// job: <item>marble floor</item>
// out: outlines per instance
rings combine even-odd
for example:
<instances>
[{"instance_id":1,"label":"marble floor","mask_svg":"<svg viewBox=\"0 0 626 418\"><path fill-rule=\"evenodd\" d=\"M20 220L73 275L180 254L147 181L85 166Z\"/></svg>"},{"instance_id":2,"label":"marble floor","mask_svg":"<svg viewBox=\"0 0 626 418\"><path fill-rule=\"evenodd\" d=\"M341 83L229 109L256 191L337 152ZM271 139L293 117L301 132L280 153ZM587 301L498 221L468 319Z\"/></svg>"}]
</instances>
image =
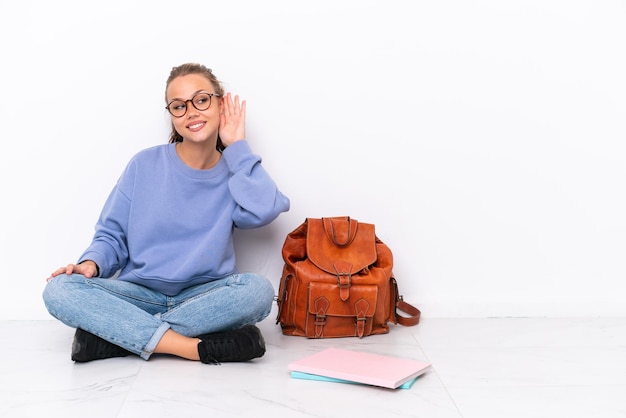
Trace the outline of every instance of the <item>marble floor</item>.
<instances>
[{"instance_id":1,"label":"marble floor","mask_svg":"<svg viewBox=\"0 0 626 418\"><path fill-rule=\"evenodd\" d=\"M168 357L154 357L148 361L130 357L75 364L69 358L73 330L55 321L0 321L0 418L54 416L90 418L105 417L342 417L460 417L467 418L594 417L626 417L626 318L584 318L562 319L516 318L450 319L423 318L418 326L410 328L394 326L389 334L356 339L312 340L282 335L272 313L260 326L265 336L268 350L264 357L248 363L230 363L214 366ZM344 348L430 361L434 366L410 388L393 390L369 386L292 379L287 370L288 363L328 347Z\"/></svg>"}]
</instances>

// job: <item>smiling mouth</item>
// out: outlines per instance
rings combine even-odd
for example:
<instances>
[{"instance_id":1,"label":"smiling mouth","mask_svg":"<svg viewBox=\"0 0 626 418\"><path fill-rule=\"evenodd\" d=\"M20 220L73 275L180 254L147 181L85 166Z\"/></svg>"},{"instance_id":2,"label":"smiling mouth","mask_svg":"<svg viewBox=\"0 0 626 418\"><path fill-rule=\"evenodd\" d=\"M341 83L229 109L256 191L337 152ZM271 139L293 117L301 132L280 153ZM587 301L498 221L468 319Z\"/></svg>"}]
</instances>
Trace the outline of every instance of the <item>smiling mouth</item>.
<instances>
[{"instance_id":1,"label":"smiling mouth","mask_svg":"<svg viewBox=\"0 0 626 418\"><path fill-rule=\"evenodd\" d=\"M196 131L202 128L205 124L205 122L199 122L197 123L193 123L195 124L188 125L188 129L193 130L191 131Z\"/></svg>"}]
</instances>

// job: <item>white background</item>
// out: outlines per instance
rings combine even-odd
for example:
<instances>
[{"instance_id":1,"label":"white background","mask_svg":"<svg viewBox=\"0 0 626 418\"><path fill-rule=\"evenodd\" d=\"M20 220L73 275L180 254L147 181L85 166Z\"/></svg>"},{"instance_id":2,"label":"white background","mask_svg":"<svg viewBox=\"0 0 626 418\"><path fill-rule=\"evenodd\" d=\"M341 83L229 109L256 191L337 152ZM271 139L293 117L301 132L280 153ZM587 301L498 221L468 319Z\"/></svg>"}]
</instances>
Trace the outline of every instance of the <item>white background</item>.
<instances>
[{"instance_id":1,"label":"white background","mask_svg":"<svg viewBox=\"0 0 626 418\"><path fill-rule=\"evenodd\" d=\"M277 287L282 267L281 248L285 235L309 217L346 215L376 225L377 235L392 248L400 291L428 317L543 316L622 316L626 314L626 196L623 188L626 177L626 4L622 1L569 0L479 1L298 1L280 0L154 2L109 0L104 2L25 0L0 0L0 113L2 148L0 155L2 296L0 319L50 319L40 298L46 278L53 269L74 261L90 241L101 206L130 157L143 148L167 142L170 128L164 105L165 81L172 67L191 60L211 67L227 88L248 101L247 136L255 152L292 203L291 210L263 229L237 233L240 268L266 274Z\"/></svg>"}]
</instances>

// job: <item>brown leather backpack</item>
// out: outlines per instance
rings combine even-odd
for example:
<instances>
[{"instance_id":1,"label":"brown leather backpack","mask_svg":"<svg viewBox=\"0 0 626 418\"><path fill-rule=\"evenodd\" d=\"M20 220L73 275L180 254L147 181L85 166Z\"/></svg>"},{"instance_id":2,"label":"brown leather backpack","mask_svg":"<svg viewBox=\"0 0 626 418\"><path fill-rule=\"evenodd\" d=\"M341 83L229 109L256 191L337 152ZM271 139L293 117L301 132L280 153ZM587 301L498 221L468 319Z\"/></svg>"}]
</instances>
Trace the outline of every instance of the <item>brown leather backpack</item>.
<instances>
[{"instance_id":1,"label":"brown leather backpack","mask_svg":"<svg viewBox=\"0 0 626 418\"><path fill-rule=\"evenodd\" d=\"M282 250L284 265L277 298L278 312L276 322L280 324L284 335L304 336L310 338L323 338L361 336L389 333L389 323L411 326L418 325L421 313L416 307L404 301L398 293L398 286L393 274L393 256L389 248L376 236L374 225L360 222L347 216L341 217L308 218L286 237ZM409 316L398 315L398 311L403 312Z\"/></svg>"}]
</instances>

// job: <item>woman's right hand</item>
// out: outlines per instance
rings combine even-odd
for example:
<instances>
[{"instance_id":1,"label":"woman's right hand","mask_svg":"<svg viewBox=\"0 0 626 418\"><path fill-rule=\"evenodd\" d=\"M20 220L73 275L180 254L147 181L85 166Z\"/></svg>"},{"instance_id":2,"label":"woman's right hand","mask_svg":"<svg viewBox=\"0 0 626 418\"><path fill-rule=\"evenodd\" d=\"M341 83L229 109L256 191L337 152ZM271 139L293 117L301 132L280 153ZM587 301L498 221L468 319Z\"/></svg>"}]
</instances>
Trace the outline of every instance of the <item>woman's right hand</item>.
<instances>
[{"instance_id":1,"label":"woman's right hand","mask_svg":"<svg viewBox=\"0 0 626 418\"><path fill-rule=\"evenodd\" d=\"M94 277L97 273L98 269L95 263L91 260L87 260L79 264L68 264L67 266L61 267L54 271L46 280L49 281L55 277L61 274L81 274L88 278Z\"/></svg>"}]
</instances>

